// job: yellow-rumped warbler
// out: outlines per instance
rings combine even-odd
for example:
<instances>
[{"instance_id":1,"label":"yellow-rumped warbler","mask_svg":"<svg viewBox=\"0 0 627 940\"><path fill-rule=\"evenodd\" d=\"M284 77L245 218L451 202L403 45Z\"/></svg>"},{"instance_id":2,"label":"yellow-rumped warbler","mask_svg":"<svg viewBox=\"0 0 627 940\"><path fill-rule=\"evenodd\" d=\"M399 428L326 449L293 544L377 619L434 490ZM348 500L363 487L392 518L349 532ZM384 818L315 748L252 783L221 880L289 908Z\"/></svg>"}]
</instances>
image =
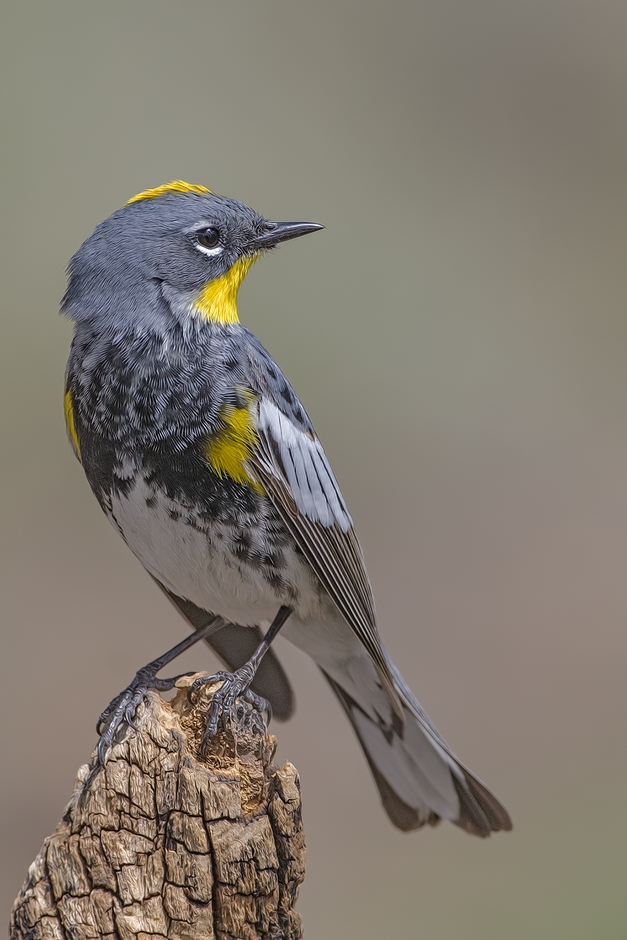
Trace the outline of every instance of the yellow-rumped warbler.
<instances>
[{"instance_id":1,"label":"yellow-rumped warbler","mask_svg":"<svg viewBox=\"0 0 627 940\"><path fill-rule=\"evenodd\" d=\"M269 645L279 630L314 659L336 693L358 736L391 822L405 831L447 819L480 837L512 826L506 810L483 784L460 763L429 720L382 646L377 629L373 598L360 547L337 482L305 410L284 375L257 339L239 321L236 304L239 285L258 256L277 244L324 227L313 223L269 222L251 208L198 186L176 181L139 194L97 227L71 260L63 310L74 322L75 332L67 369L65 408L69 436L99 503L128 546L196 630L162 657L146 666L101 715L99 753L102 763L121 723L130 721L147 688L170 689L174 680L157 678L157 672L183 650L204 638L228 666L208 719L208 736L239 695L260 709L268 699L277 717L288 718L294 705L289 684Z\"/></svg>"}]
</instances>

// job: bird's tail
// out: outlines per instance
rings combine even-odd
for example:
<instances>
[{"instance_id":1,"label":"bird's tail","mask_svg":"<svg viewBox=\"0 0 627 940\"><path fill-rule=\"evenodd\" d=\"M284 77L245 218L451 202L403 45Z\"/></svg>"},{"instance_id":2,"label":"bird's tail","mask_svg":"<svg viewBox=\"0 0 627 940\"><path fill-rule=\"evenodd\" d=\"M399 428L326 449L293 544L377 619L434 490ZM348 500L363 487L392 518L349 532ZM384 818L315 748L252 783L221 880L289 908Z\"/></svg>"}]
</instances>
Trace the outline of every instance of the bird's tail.
<instances>
[{"instance_id":1,"label":"bird's tail","mask_svg":"<svg viewBox=\"0 0 627 940\"><path fill-rule=\"evenodd\" d=\"M500 830L511 830L512 823L506 810L485 785L460 763L435 728L394 666L390 664L395 683L403 704L405 719L403 724L393 719L388 726L373 720L333 678L323 672L340 701L356 733L369 765L386 811L394 825L405 832L427 825L436 825L442 818L451 821L468 832L483 837Z\"/></svg>"}]
</instances>

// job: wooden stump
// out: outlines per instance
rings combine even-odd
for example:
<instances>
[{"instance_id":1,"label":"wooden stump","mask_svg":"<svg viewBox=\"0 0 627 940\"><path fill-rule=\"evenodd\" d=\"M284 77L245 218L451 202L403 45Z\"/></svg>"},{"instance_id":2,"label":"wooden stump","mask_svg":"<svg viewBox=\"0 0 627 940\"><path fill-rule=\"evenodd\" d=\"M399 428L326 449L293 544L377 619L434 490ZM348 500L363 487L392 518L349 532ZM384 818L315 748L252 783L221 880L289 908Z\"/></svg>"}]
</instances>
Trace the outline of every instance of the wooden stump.
<instances>
[{"instance_id":1,"label":"wooden stump","mask_svg":"<svg viewBox=\"0 0 627 940\"><path fill-rule=\"evenodd\" d=\"M277 742L251 707L239 702L225 729L218 732L204 758L199 751L212 689L208 687L198 703L192 706L187 696L193 677L179 680L177 696L168 704L155 692L150 692L137 712L136 729L129 729L113 747L104 768L91 775L87 764L79 769L74 794L57 829L45 841L14 904L10 928L11 940L131 940L137 936L141 940L290 940L302 937L301 918L293 909L306 866L298 772L289 762L279 769L272 762Z\"/></svg>"}]
</instances>

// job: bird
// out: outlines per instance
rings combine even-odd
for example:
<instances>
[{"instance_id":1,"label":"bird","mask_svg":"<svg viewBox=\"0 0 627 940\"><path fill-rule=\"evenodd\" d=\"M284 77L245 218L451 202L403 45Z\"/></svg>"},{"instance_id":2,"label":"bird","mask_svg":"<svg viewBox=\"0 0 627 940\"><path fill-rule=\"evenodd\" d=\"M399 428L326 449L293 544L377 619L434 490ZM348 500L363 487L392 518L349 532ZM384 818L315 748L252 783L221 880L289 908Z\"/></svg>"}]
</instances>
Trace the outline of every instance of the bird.
<instances>
[{"instance_id":1,"label":"bird","mask_svg":"<svg viewBox=\"0 0 627 940\"><path fill-rule=\"evenodd\" d=\"M491 791L459 760L436 729L384 649L378 631L373 594L353 522L323 447L298 396L262 343L239 321L237 291L254 262L282 243L325 228L316 222L272 222L248 206L199 185L176 180L137 194L97 226L71 259L61 310L74 324L65 380L64 408L68 435L91 488L109 521L194 632L141 670L100 716L98 758L103 765L117 733L131 722L148 689L171 689L176 678L161 678L156 674L184 650L204 639L227 667L211 678L220 682L207 719L206 744L238 698L285 720L294 712L293 689L271 645L279 631L317 663L354 729L391 822L405 832L446 820L481 838L512 826L508 813ZM202 678L191 687L197 695Z\"/></svg>"}]
</instances>

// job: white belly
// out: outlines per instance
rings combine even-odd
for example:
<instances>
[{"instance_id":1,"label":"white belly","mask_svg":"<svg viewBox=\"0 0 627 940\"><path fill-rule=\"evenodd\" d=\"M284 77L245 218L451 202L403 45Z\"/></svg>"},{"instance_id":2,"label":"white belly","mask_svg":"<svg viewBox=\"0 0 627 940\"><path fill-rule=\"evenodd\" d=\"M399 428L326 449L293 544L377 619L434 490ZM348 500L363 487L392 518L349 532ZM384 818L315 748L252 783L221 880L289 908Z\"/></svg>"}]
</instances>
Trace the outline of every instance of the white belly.
<instances>
[{"instance_id":1,"label":"white belly","mask_svg":"<svg viewBox=\"0 0 627 940\"><path fill-rule=\"evenodd\" d=\"M321 591L309 569L293 549L284 550L284 578L286 590L278 590L269 583L262 567L242 561L232 550L234 530L230 525L197 519L193 511L168 498L164 493L154 492L140 477L128 494L112 496L110 519L144 567L168 589L202 608L235 623L253 625L271 621L282 604L295 604L291 590L296 590L298 614L306 619L320 615Z\"/></svg>"}]
</instances>

